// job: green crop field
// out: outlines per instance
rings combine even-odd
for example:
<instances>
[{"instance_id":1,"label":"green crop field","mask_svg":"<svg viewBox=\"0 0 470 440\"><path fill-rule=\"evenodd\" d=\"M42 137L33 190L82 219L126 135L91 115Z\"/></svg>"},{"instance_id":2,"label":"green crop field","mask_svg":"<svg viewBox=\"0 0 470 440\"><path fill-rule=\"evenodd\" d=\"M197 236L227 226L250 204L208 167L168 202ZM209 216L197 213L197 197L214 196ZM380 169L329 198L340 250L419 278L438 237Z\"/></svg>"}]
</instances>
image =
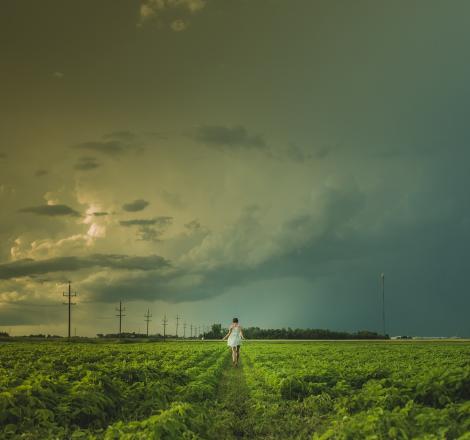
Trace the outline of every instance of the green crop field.
<instances>
[{"instance_id":1,"label":"green crop field","mask_svg":"<svg viewBox=\"0 0 470 440\"><path fill-rule=\"evenodd\" d=\"M179 342L119 344L115 343L92 344L57 342L0 344L0 439L61 439L78 438L101 439L369 439L470 439L470 342L435 342L266 342L248 341L243 345L240 366L233 369L225 342Z\"/></svg>"}]
</instances>

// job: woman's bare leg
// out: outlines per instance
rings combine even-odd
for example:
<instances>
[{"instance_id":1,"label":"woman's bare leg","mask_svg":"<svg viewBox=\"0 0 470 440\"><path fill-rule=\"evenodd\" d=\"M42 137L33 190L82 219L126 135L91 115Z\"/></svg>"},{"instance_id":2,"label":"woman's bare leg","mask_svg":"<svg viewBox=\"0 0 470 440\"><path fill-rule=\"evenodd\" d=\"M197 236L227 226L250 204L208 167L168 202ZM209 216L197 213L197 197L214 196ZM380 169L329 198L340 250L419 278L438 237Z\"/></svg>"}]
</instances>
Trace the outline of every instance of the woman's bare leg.
<instances>
[{"instance_id":1,"label":"woman's bare leg","mask_svg":"<svg viewBox=\"0 0 470 440\"><path fill-rule=\"evenodd\" d=\"M240 355L240 346L238 345L236 349L236 364L238 364L238 362Z\"/></svg>"},{"instance_id":2,"label":"woman's bare leg","mask_svg":"<svg viewBox=\"0 0 470 440\"><path fill-rule=\"evenodd\" d=\"M237 361L237 358L236 347L232 347L232 363L235 365Z\"/></svg>"}]
</instances>

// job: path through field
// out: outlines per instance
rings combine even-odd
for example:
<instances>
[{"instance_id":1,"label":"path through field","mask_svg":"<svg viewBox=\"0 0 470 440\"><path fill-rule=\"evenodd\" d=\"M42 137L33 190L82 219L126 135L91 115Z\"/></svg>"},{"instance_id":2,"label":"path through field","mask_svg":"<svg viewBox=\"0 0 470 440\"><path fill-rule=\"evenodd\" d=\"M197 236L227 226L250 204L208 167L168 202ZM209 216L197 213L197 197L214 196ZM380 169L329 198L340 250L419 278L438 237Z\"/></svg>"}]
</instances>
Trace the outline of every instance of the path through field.
<instances>
[{"instance_id":1,"label":"path through field","mask_svg":"<svg viewBox=\"0 0 470 440\"><path fill-rule=\"evenodd\" d=\"M253 438L253 431L251 425L251 418L247 415L248 402L250 393L245 378L244 369L250 367L245 357L241 358L238 367L232 367L231 356L228 356L224 371L218 387L216 403L211 414L211 418L214 424L211 434L211 438L237 439L243 438L246 439Z\"/></svg>"}]
</instances>

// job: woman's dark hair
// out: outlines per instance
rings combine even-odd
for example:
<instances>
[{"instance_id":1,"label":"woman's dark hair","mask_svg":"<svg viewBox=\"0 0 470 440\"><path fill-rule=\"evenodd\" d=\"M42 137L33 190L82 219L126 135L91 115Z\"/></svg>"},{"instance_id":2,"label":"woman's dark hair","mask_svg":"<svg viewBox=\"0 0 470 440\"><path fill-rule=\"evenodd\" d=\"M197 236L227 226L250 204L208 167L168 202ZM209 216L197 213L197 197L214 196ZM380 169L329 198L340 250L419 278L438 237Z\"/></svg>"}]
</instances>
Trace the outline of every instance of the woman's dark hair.
<instances>
[{"instance_id":1,"label":"woman's dark hair","mask_svg":"<svg viewBox=\"0 0 470 440\"><path fill-rule=\"evenodd\" d=\"M232 319L233 323L238 323L238 318L234 317L236 318L233 318L233 321Z\"/></svg>"}]
</instances>

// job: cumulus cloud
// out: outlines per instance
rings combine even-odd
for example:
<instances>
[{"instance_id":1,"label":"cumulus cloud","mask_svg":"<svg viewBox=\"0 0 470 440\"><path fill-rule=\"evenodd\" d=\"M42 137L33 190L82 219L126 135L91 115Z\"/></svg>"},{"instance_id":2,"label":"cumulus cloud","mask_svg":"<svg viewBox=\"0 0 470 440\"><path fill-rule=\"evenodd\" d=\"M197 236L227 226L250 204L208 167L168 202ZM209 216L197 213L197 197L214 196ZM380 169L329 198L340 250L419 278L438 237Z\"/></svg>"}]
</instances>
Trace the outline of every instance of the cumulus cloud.
<instances>
[{"instance_id":1,"label":"cumulus cloud","mask_svg":"<svg viewBox=\"0 0 470 440\"><path fill-rule=\"evenodd\" d=\"M96 267L124 270L155 270L170 266L170 262L158 255L140 256L132 256L121 254L91 254L91 255L79 257L75 256L50 258L42 260L25 259L19 260L9 263L0 264L0 279L9 279L37 275L55 272L67 272Z\"/></svg>"},{"instance_id":2,"label":"cumulus cloud","mask_svg":"<svg viewBox=\"0 0 470 440\"><path fill-rule=\"evenodd\" d=\"M19 212L27 213L31 213L44 216L49 216L53 217L58 216L63 216L80 217L80 213L75 210L67 205L59 204L49 204L43 205L30 207L26 207L19 210Z\"/></svg>"},{"instance_id":3,"label":"cumulus cloud","mask_svg":"<svg viewBox=\"0 0 470 440\"><path fill-rule=\"evenodd\" d=\"M218 296L232 288L242 286L255 281L293 276L315 278L323 275L323 265L343 259L357 257L361 244L353 234L342 237L340 232L348 229L349 222L360 213L364 206L363 194L355 189L344 191L333 188L325 188L314 201L319 210L312 212L294 213L274 230L266 228L261 207L248 205L234 222L219 232L212 232L205 229L196 242L173 262L172 270L163 274L150 271L144 273L123 275L112 279L99 275L86 285L95 300L111 302L123 297L150 300L161 299L169 302L192 301ZM202 227L196 219L185 225L190 235L186 237L191 241L191 236L198 234ZM344 253L343 246L350 246L350 252Z\"/></svg>"},{"instance_id":4,"label":"cumulus cloud","mask_svg":"<svg viewBox=\"0 0 470 440\"><path fill-rule=\"evenodd\" d=\"M47 238L43 239L37 239L30 242L23 237L19 237L15 239L10 249L10 255L14 260L25 259L41 259L65 255L76 254L82 254L88 252L93 245L93 237L87 234L75 234L70 236L56 240Z\"/></svg>"},{"instance_id":5,"label":"cumulus cloud","mask_svg":"<svg viewBox=\"0 0 470 440\"><path fill-rule=\"evenodd\" d=\"M250 134L245 127L240 125L231 127L215 125L204 125L198 127L191 132L189 136L196 141L205 144L205 145L222 149L266 149L267 147L265 140L260 134Z\"/></svg>"},{"instance_id":6,"label":"cumulus cloud","mask_svg":"<svg viewBox=\"0 0 470 440\"><path fill-rule=\"evenodd\" d=\"M137 199L133 201L128 203L123 204L122 209L127 212L136 212L144 210L149 204L149 202L145 200L141 199Z\"/></svg>"}]
</instances>

